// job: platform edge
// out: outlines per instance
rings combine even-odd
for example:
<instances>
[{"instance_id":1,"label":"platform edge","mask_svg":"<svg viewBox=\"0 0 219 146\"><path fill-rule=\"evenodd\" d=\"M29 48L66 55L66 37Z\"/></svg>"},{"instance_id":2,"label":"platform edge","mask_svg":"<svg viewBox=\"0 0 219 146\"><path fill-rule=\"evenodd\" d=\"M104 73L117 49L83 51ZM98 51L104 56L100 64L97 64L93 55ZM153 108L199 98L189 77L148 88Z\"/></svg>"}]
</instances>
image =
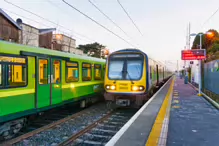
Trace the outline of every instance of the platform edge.
<instances>
[{"instance_id":1,"label":"platform edge","mask_svg":"<svg viewBox=\"0 0 219 146\"><path fill-rule=\"evenodd\" d=\"M173 75L156 93L150 98L148 102L144 103L146 104L142 106L139 110L125 125L113 136L109 142L107 142L105 146L114 146L116 143L127 130L130 126L138 117L142 112L153 100L156 96L167 84L168 83L174 78L174 75Z\"/></svg>"}]
</instances>

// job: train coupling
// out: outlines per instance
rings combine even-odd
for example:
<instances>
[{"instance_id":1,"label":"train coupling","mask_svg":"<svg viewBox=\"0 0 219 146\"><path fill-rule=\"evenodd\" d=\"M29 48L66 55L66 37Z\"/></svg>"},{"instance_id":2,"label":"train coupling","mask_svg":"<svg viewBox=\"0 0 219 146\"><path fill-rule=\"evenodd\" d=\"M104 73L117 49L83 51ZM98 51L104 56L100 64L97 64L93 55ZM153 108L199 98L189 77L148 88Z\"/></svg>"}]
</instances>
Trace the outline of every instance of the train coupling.
<instances>
[{"instance_id":1,"label":"train coupling","mask_svg":"<svg viewBox=\"0 0 219 146\"><path fill-rule=\"evenodd\" d=\"M122 106L129 106L130 104L130 100L128 99L117 99L116 102L117 105Z\"/></svg>"}]
</instances>

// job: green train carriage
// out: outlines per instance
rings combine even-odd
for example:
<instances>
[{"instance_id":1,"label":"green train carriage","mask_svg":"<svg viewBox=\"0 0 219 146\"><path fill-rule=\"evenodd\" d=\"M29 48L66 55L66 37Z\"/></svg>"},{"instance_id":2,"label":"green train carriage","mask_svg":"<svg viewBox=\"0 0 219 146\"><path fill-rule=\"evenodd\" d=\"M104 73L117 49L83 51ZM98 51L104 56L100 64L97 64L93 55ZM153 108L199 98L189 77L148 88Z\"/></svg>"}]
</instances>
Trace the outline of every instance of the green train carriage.
<instances>
[{"instance_id":1,"label":"green train carriage","mask_svg":"<svg viewBox=\"0 0 219 146\"><path fill-rule=\"evenodd\" d=\"M103 83L105 64L105 60L91 57L83 56L36 47L27 46L1 41L0 42L0 138L7 138L19 131L29 115L35 114L70 102L81 101L83 107L87 102L92 100L104 91Z\"/></svg>"}]
</instances>

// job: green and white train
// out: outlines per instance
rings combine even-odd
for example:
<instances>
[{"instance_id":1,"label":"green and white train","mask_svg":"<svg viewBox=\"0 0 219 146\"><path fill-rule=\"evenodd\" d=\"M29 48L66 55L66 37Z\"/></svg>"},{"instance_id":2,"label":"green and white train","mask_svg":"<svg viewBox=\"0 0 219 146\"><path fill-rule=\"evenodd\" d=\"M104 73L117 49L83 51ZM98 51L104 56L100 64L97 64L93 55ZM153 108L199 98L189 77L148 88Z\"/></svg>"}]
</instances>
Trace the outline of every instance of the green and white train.
<instances>
[{"instance_id":1,"label":"green and white train","mask_svg":"<svg viewBox=\"0 0 219 146\"><path fill-rule=\"evenodd\" d=\"M68 53L41 48L21 45L4 41L0 41L0 137L5 139L9 138L20 130L28 119L29 116L71 102L80 101L83 107L88 102L92 102L97 95L102 94L104 90L103 86L103 82L105 66L105 60L101 59L84 56L76 55Z\"/></svg>"}]
</instances>

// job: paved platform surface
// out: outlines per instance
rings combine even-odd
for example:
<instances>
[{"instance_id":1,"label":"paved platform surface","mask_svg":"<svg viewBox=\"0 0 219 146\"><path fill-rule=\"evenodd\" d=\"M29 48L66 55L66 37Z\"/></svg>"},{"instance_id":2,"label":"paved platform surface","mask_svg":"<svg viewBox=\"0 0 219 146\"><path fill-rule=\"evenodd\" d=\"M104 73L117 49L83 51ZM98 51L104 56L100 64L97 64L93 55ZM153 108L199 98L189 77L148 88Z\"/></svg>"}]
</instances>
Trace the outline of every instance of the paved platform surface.
<instances>
[{"instance_id":1,"label":"paved platform surface","mask_svg":"<svg viewBox=\"0 0 219 146\"><path fill-rule=\"evenodd\" d=\"M184 84L184 80L176 78L171 106L169 123L168 130L167 146L219 146L219 110L213 106L203 97L197 96L197 92L188 84Z\"/></svg>"},{"instance_id":2,"label":"paved platform surface","mask_svg":"<svg viewBox=\"0 0 219 146\"><path fill-rule=\"evenodd\" d=\"M154 124L154 122L160 109L163 102L169 89L172 82L171 78L166 84L154 97L151 101L149 104L149 102L144 105L123 127L107 144L106 146L144 146L147 141L149 135Z\"/></svg>"}]
</instances>

